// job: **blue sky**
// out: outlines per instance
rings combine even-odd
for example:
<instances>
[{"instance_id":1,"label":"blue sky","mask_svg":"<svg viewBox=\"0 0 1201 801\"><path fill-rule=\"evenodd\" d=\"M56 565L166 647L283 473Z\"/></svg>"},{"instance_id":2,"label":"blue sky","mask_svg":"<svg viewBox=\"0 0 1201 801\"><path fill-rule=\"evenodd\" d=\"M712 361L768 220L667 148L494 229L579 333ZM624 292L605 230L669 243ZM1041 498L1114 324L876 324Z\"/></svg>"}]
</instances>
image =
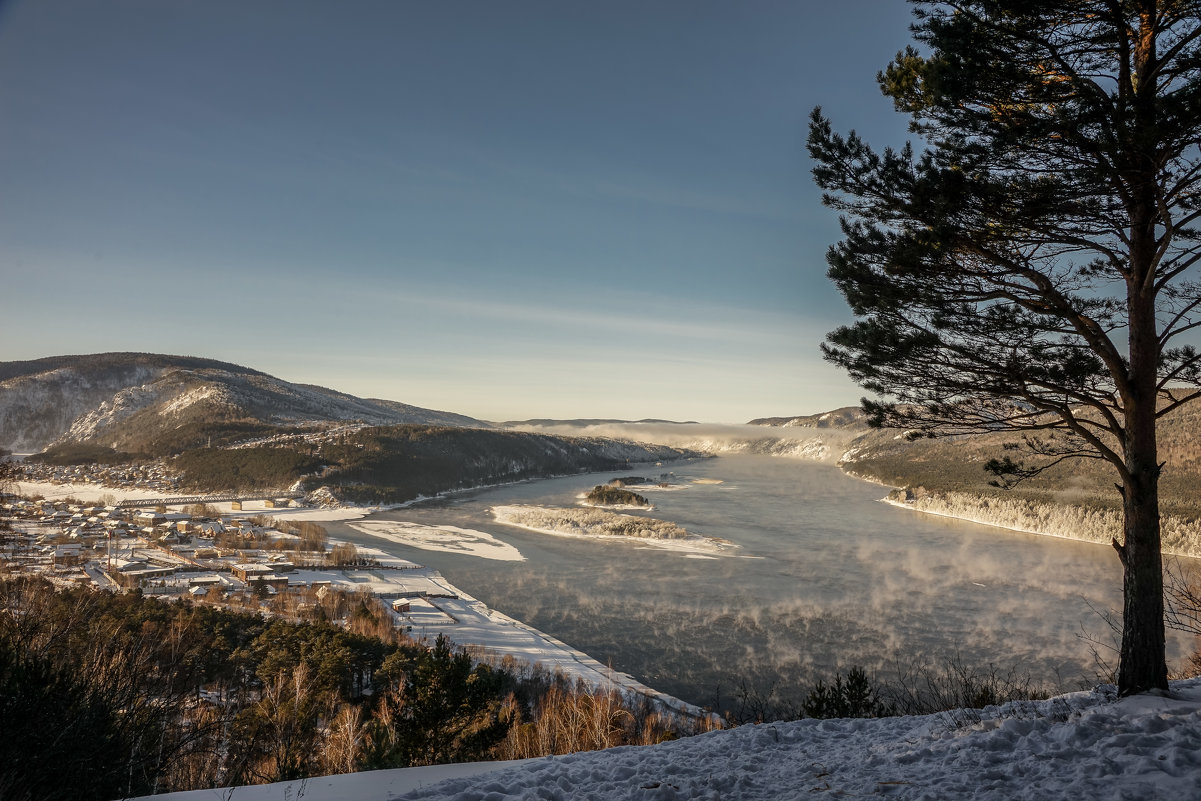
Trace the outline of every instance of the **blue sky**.
<instances>
[{"instance_id":1,"label":"blue sky","mask_svg":"<svg viewBox=\"0 0 1201 801\"><path fill-rule=\"evenodd\" d=\"M674 2L474 2L179 0L19 0L0 5L0 257L5 287L0 327L6 360L120 349L205 356L244 364L283 378L497 420L533 417L656 417L737 423L758 416L815 412L857 402L860 389L819 357L818 342L850 314L825 277L824 250L839 237L836 216L821 205L803 146L809 110L820 104L841 130L855 128L877 145L902 142L906 123L879 93L873 77L908 40L909 6L899 0Z\"/></svg>"}]
</instances>

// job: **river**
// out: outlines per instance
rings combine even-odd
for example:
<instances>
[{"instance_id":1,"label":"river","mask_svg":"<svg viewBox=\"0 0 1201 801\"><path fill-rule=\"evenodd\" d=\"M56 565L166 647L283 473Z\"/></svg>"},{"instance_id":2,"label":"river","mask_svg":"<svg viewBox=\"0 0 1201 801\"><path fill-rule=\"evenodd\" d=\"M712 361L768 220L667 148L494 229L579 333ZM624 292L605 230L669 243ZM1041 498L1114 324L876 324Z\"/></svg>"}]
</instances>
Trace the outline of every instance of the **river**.
<instances>
[{"instance_id":1,"label":"river","mask_svg":"<svg viewBox=\"0 0 1201 801\"><path fill-rule=\"evenodd\" d=\"M627 543L560 538L496 524L487 510L494 505L575 506L581 493L619 474L591 474L467 492L369 518L484 530L519 550L525 561L504 561L407 547L337 524L330 534L439 569L447 579L494 608L538 628L653 687L699 705L725 706L742 690L794 699L816 680L857 664L886 677L922 661L944 662L955 655L969 667L1013 669L1066 690L1097 679L1085 632L1109 643L1112 636L1099 611L1121 609L1120 568L1112 548L1022 533L912 512L879 502L886 489L845 475L832 466L779 457L727 456L630 470L653 478L668 472L672 490L645 492L655 509L640 514L677 523L695 533L728 539L741 547L731 556L704 558ZM1186 640L1174 637L1168 658L1179 656Z\"/></svg>"}]
</instances>

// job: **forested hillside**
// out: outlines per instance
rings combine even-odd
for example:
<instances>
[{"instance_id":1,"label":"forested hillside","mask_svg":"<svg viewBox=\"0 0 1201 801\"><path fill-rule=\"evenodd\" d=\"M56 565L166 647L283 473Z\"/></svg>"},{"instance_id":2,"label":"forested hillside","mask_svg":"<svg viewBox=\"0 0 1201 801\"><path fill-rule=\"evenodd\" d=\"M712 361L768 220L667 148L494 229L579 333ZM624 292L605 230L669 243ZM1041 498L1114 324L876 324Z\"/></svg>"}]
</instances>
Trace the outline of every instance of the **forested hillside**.
<instances>
[{"instance_id":1,"label":"forested hillside","mask_svg":"<svg viewBox=\"0 0 1201 801\"><path fill-rule=\"evenodd\" d=\"M303 620L287 620L181 602L169 604L134 593L117 594L78 589L59 591L41 578L0 579L0 799L111 799L179 790L250 784L367 769L543 755L670 739L707 724L668 719L649 706L631 706L614 692L588 689L540 671L482 663L440 641L430 645L414 641L394 628L387 608L370 596L332 592L313 597Z\"/></svg>"},{"instance_id":2,"label":"forested hillside","mask_svg":"<svg viewBox=\"0 0 1201 801\"><path fill-rule=\"evenodd\" d=\"M1015 460L1027 458L1020 435L1002 432L908 440L902 430L868 428L864 414L854 409L840 409L822 415L764 418L751 423L794 430L838 428L855 432L839 463L850 473L889 485L932 493L955 492L1002 500L1049 504L1077 504L1100 509L1118 508L1120 500L1114 489L1111 469L1094 459L1068 460L1008 490L991 485L997 477L984 469L989 460L1009 457ZM1201 518L1201 410L1188 405L1160 420L1157 436L1164 467L1160 480L1162 512L1186 518Z\"/></svg>"},{"instance_id":3,"label":"forested hillside","mask_svg":"<svg viewBox=\"0 0 1201 801\"><path fill-rule=\"evenodd\" d=\"M202 448L185 452L168 463L181 475L186 488L205 491L284 488L301 479L304 491L326 487L338 499L359 502L401 502L454 489L572 473L626 468L629 463L670 460L700 455L681 449L598 438L576 438L504 431L408 425L364 428L334 434L325 438L284 438L281 443L242 448Z\"/></svg>"}]
</instances>

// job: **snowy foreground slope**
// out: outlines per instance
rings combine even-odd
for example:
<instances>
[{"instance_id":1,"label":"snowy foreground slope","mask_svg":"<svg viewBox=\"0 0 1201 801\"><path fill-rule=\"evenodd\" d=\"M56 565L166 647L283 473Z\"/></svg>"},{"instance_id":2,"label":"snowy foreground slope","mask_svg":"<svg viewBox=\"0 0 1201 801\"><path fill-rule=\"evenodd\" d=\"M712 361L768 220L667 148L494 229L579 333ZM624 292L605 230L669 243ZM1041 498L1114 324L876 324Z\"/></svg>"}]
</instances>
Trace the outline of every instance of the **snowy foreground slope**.
<instances>
[{"instance_id":1,"label":"snowy foreground slope","mask_svg":"<svg viewBox=\"0 0 1201 801\"><path fill-rule=\"evenodd\" d=\"M677 799L743 799L747 801L825 797L998 801L1098 800L1191 801L1201 800L1201 678L1172 683L1172 693L1115 700L1110 687L1039 702L1018 702L979 711L960 711L929 716L862 720L811 720L740 727L652 747L633 747L511 763L461 765L356 774L224 791L209 790L153 797L162 801L267 801L273 799L376 801L395 799L502 801L506 799L635 799L642 801Z\"/></svg>"}]
</instances>

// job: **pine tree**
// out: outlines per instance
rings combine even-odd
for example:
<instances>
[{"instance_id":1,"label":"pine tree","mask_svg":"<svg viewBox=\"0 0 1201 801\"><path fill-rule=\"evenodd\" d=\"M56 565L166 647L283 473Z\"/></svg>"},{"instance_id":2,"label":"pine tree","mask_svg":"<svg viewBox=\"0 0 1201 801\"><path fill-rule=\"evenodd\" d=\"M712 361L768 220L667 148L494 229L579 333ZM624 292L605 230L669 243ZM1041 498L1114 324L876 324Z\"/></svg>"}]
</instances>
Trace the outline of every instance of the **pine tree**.
<instances>
[{"instance_id":1,"label":"pine tree","mask_svg":"<svg viewBox=\"0 0 1201 801\"><path fill-rule=\"evenodd\" d=\"M875 152L855 134L837 135L818 109L812 116L808 145L827 204L843 212L843 239L828 252L829 273L859 319L829 334L824 354L884 401L864 401L876 424L903 427L916 436L1012 429L1025 432L1026 460L996 459L989 466L1007 486L1071 457L1106 460L1115 470L1125 518L1123 542L1113 541L1124 572L1123 634L1118 681L1122 694L1167 687L1158 497L1157 419L1198 397L1201 359L1188 338L1201 323L1201 285L1190 275L1201 254L1197 221L1201 211L1201 0L966 0L944 3L914 0L917 45L899 53L878 78L882 91L909 120L923 147Z\"/></svg>"}]
</instances>

